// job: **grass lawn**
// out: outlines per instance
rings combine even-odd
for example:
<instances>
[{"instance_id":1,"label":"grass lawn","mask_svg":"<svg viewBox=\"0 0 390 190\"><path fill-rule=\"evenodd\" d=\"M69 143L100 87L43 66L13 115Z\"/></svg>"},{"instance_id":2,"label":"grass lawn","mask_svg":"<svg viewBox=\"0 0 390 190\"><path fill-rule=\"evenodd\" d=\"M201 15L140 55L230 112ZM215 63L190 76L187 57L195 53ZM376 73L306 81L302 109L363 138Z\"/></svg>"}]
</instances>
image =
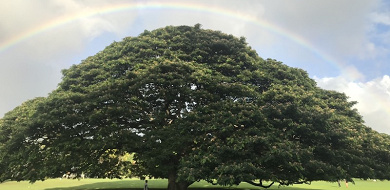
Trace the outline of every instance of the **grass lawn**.
<instances>
[{"instance_id":1,"label":"grass lawn","mask_svg":"<svg viewBox=\"0 0 390 190\"><path fill-rule=\"evenodd\" d=\"M0 190L142 190L144 182L143 180L135 179L126 179L122 180L116 179L111 180L109 179L88 179L76 180L62 179L64 180L56 179L50 179L45 181L41 181L31 184L28 182L16 182L12 181L6 182L0 184ZM310 185L305 185L283 186L279 187L275 185L268 189L277 190L319 190L346 189L344 182L340 188L337 183L320 182L314 182ZM349 189L354 190L390 190L390 181L368 181L356 180L355 184L349 183ZM194 190L199 189L203 190L240 189L244 190L255 189L263 189L244 183L243 183L236 187L226 187L214 186L205 182L197 182L189 187ZM148 182L150 190L159 190L166 189L167 185L167 180L153 179Z\"/></svg>"}]
</instances>

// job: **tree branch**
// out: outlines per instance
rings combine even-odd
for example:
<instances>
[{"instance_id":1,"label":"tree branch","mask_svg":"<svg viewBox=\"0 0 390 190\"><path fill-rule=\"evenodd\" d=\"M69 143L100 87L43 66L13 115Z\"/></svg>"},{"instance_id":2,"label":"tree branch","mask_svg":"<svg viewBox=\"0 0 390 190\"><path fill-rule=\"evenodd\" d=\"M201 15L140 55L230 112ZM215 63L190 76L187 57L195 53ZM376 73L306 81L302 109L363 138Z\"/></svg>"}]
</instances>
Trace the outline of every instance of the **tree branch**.
<instances>
[{"instance_id":1,"label":"tree branch","mask_svg":"<svg viewBox=\"0 0 390 190\"><path fill-rule=\"evenodd\" d=\"M286 186L293 184L306 184L310 185L311 183L311 181L309 181L303 180L305 181L300 181L291 183L287 182L288 183L281 181L279 182L279 186L285 185Z\"/></svg>"},{"instance_id":2,"label":"tree branch","mask_svg":"<svg viewBox=\"0 0 390 190\"><path fill-rule=\"evenodd\" d=\"M263 185L262 181L261 179L259 183L256 183L252 181L245 181L248 183L252 185L261 187L266 188L270 188L274 183L273 181L271 184L267 185Z\"/></svg>"}]
</instances>

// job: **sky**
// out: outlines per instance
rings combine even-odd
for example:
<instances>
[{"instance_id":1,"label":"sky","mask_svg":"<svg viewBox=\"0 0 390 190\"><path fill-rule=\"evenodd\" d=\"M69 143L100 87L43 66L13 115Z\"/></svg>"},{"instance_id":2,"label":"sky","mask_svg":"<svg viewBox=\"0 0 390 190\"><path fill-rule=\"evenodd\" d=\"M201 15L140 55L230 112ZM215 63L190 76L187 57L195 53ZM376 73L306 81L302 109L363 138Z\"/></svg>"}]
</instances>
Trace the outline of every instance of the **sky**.
<instances>
[{"instance_id":1,"label":"sky","mask_svg":"<svg viewBox=\"0 0 390 190\"><path fill-rule=\"evenodd\" d=\"M0 0L0 117L25 101L41 96L45 97L56 88L62 77L61 70L66 69L99 52L114 41L119 41L128 36L137 36L145 30L152 30L171 25L193 25L200 23L204 29L218 30L239 37L245 37L249 45L263 58L273 58L289 66L303 69L314 79L321 88L343 92L349 96L349 100L358 102L355 107L363 117L366 125L382 133L390 134L390 2L385 0L329 0L325 1L313 0L183 0L179 1L167 0L54 0L47 1L34 0Z\"/></svg>"}]
</instances>

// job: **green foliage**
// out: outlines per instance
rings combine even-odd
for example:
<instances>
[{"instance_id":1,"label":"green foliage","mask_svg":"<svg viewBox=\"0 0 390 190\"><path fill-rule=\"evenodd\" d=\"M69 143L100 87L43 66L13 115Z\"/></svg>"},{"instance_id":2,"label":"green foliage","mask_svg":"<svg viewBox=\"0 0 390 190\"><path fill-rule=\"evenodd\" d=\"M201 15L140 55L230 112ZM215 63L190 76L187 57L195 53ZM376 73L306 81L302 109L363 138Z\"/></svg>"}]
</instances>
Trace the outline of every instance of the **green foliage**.
<instances>
[{"instance_id":1,"label":"green foliage","mask_svg":"<svg viewBox=\"0 0 390 190\"><path fill-rule=\"evenodd\" d=\"M390 141L388 135L379 134L364 125L361 117L344 94L318 88L303 70L289 67L275 60L261 58L246 43L244 38L238 38L215 31L200 29L200 24L194 27L182 26L176 27L170 26L152 31L146 31L137 37L129 37L120 42L114 42L102 51L63 71L64 77L58 88L46 98L33 103L27 103L7 114L0 122L1 153L0 173L11 169L11 173L1 175L1 179L27 179L33 181L47 177L58 177L67 172L78 174L85 173L90 176L116 178L131 175L168 178L169 189L184 189L195 181L204 180L226 186L237 185L243 182L263 186L262 181L270 181L285 185L310 182L316 180L336 181L340 179L365 178L389 179ZM133 155L133 159L128 159L129 154ZM10 151L15 147L17 152Z\"/></svg>"},{"instance_id":2,"label":"green foliage","mask_svg":"<svg viewBox=\"0 0 390 190\"><path fill-rule=\"evenodd\" d=\"M7 179L21 180L25 179L29 179L33 181L41 179L39 169L44 166L45 163L41 162L44 158L41 151L42 147L39 143L39 139L31 139L31 130L35 130L31 127L32 117L38 104L44 100L44 98L37 98L25 102L11 111L5 114L5 115L0 121L0 182L1 182Z\"/></svg>"}]
</instances>

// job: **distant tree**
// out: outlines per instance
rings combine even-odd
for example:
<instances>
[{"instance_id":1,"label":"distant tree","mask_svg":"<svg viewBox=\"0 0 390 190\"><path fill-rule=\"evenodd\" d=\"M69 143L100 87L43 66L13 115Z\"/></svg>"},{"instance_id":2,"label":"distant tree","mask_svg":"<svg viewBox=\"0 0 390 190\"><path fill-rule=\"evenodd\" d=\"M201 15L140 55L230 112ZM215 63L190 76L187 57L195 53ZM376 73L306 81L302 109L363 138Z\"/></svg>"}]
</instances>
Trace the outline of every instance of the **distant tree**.
<instances>
[{"instance_id":1,"label":"distant tree","mask_svg":"<svg viewBox=\"0 0 390 190\"><path fill-rule=\"evenodd\" d=\"M184 190L195 181L206 180L214 184L235 185L244 182L267 188L275 182L284 185L309 182L316 180L336 181L340 179L365 178L389 179L389 136L377 133L364 125L361 117L344 94L318 88L314 80L310 79L305 71L287 66L275 60L261 58L246 43L244 38L238 38L215 31L202 29L197 25L193 27L183 26L176 27L170 26L152 31L145 31L137 37L129 37L120 42L114 42L102 51L63 72L63 79L58 88L47 97L32 105L28 104L22 112L13 110L1 120L0 127L1 143L0 152L0 172L13 171L6 175L1 175L1 180L12 179L42 180L48 177L57 177L66 172L71 172L79 175L83 172L92 177L125 177L131 168L131 175L168 178L170 190ZM8 131L18 129L20 124L15 122L18 117L28 120L21 131L14 134ZM18 151L13 153L10 145L15 143ZM134 163L127 159L129 152L133 154ZM23 135L14 139L15 134ZM28 163L31 168L23 168ZM265 180L271 184L262 184Z\"/></svg>"}]
</instances>

